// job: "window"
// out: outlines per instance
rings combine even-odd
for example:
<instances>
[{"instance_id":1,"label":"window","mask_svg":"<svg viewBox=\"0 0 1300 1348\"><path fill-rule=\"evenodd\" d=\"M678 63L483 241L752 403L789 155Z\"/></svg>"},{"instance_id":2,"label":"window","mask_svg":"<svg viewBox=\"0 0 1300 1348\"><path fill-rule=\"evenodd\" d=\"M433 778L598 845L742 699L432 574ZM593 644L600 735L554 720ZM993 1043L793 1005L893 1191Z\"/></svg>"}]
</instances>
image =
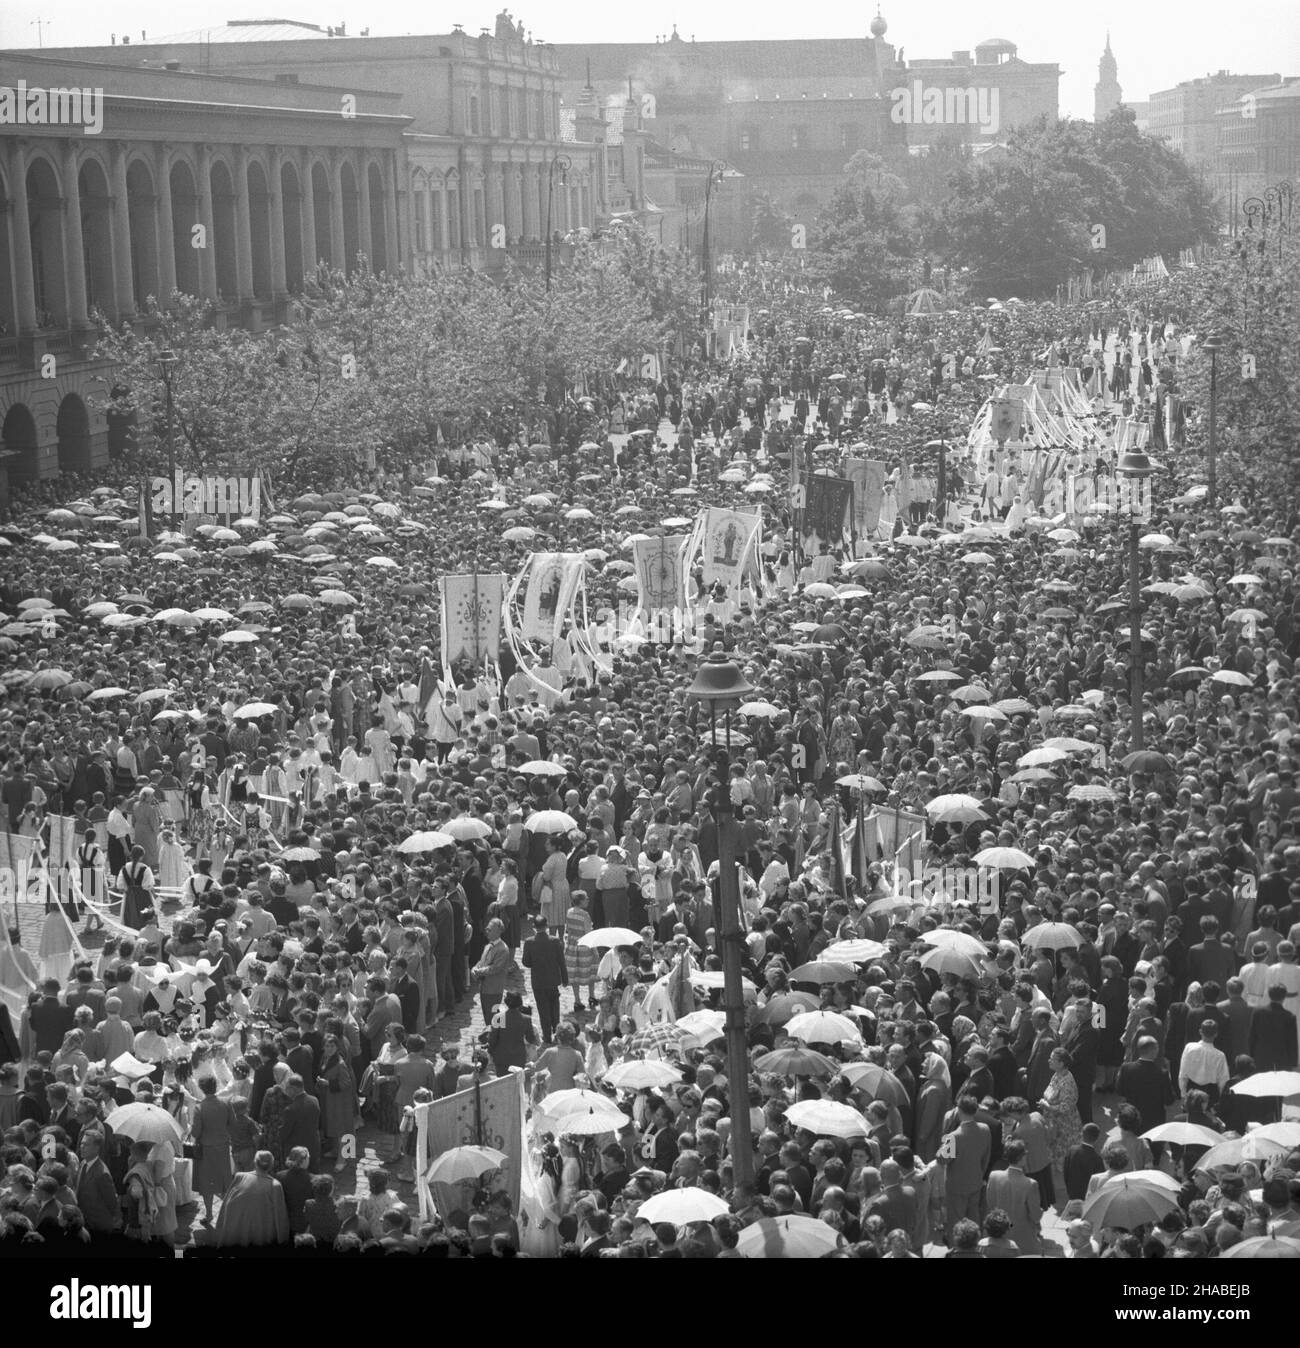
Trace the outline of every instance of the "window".
<instances>
[{"instance_id":1,"label":"window","mask_svg":"<svg viewBox=\"0 0 1300 1348\"><path fill-rule=\"evenodd\" d=\"M468 104L468 128L471 135L480 135L480 122L479 99L476 94L470 94Z\"/></svg>"},{"instance_id":2,"label":"window","mask_svg":"<svg viewBox=\"0 0 1300 1348\"><path fill-rule=\"evenodd\" d=\"M798 150L806 149L808 145L808 138L806 128L801 126L795 126L791 128L790 137L791 149Z\"/></svg>"},{"instance_id":3,"label":"window","mask_svg":"<svg viewBox=\"0 0 1300 1348\"><path fill-rule=\"evenodd\" d=\"M841 149L850 150L856 148L858 141L858 126L851 124L843 124L840 128L840 141Z\"/></svg>"},{"instance_id":4,"label":"window","mask_svg":"<svg viewBox=\"0 0 1300 1348\"><path fill-rule=\"evenodd\" d=\"M757 152L759 141L757 129L750 126L741 127L739 138L739 148L741 152Z\"/></svg>"}]
</instances>

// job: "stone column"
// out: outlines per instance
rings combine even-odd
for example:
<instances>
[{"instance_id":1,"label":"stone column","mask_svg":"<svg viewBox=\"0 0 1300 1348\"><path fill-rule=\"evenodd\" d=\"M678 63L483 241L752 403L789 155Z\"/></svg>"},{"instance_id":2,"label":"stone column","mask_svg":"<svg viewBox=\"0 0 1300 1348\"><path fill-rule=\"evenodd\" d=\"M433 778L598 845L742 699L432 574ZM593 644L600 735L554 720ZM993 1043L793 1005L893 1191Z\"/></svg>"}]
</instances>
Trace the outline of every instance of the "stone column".
<instances>
[{"instance_id":1,"label":"stone column","mask_svg":"<svg viewBox=\"0 0 1300 1348\"><path fill-rule=\"evenodd\" d=\"M64 240L66 257L67 297L69 323L72 328L85 327L88 322L84 255L79 188L78 157L81 142L74 139L63 142L62 165L65 192Z\"/></svg>"},{"instance_id":2,"label":"stone column","mask_svg":"<svg viewBox=\"0 0 1300 1348\"><path fill-rule=\"evenodd\" d=\"M311 277L320 262L315 225L315 199L311 156L309 152L303 154L297 165L301 197L300 220L304 274Z\"/></svg>"},{"instance_id":3,"label":"stone column","mask_svg":"<svg viewBox=\"0 0 1300 1348\"><path fill-rule=\"evenodd\" d=\"M30 216L26 178L26 142L22 140L11 141L11 190L13 195L12 236L13 244L15 305L18 330L22 333L33 333L37 327Z\"/></svg>"},{"instance_id":4,"label":"stone column","mask_svg":"<svg viewBox=\"0 0 1300 1348\"><path fill-rule=\"evenodd\" d=\"M343 157L341 152L335 151L332 158L331 223L331 266L346 272L349 260L346 255L345 246L342 169L343 165Z\"/></svg>"},{"instance_id":5,"label":"stone column","mask_svg":"<svg viewBox=\"0 0 1300 1348\"><path fill-rule=\"evenodd\" d=\"M112 188L112 250L115 286L115 310L120 318L134 313L133 271L130 244L130 231L126 163L126 145L118 141L113 146L111 154Z\"/></svg>"},{"instance_id":6,"label":"stone column","mask_svg":"<svg viewBox=\"0 0 1300 1348\"><path fill-rule=\"evenodd\" d=\"M159 302L165 309L170 307L172 294L176 287L174 225L170 181L170 146L165 144L158 147L155 165L156 197L156 238L158 254Z\"/></svg>"},{"instance_id":7,"label":"stone column","mask_svg":"<svg viewBox=\"0 0 1300 1348\"><path fill-rule=\"evenodd\" d=\"M388 270L394 274L403 263L400 201L409 194L409 183L407 194L399 194L396 152L390 150L383 153L381 163L381 174L384 192L384 227ZM408 223L407 235L412 245L408 251L413 254L413 242Z\"/></svg>"},{"instance_id":8,"label":"stone column","mask_svg":"<svg viewBox=\"0 0 1300 1348\"><path fill-rule=\"evenodd\" d=\"M505 209L507 232L508 238L512 240L523 235L522 191L519 166L513 163L503 166L504 179Z\"/></svg>"},{"instance_id":9,"label":"stone column","mask_svg":"<svg viewBox=\"0 0 1300 1348\"><path fill-rule=\"evenodd\" d=\"M363 152L359 157L359 166L357 170L358 186L358 245L360 250L366 257L370 270L374 270L374 259L371 223L371 204L368 156Z\"/></svg>"},{"instance_id":10,"label":"stone column","mask_svg":"<svg viewBox=\"0 0 1300 1348\"><path fill-rule=\"evenodd\" d=\"M286 269L285 236L285 219L282 170L283 166L283 152L278 146L271 150L269 171L271 180L268 185L270 226L270 265L272 298L283 297L288 291Z\"/></svg>"},{"instance_id":11,"label":"stone column","mask_svg":"<svg viewBox=\"0 0 1300 1348\"><path fill-rule=\"evenodd\" d=\"M247 173L248 156L246 148L241 144L235 147L234 166L234 212L237 296L240 303L247 303L253 299L253 277L250 208Z\"/></svg>"},{"instance_id":12,"label":"stone column","mask_svg":"<svg viewBox=\"0 0 1300 1348\"><path fill-rule=\"evenodd\" d=\"M204 143L199 147L198 222L204 226L206 247L198 250L200 285L200 291L203 298L216 301L217 293L213 206L211 187L212 145Z\"/></svg>"},{"instance_id":13,"label":"stone column","mask_svg":"<svg viewBox=\"0 0 1300 1348\"><path fill-rule=\"evenodd\" d=\"M423 235L425 244L423 261L427 272L432 270L432 262L437 259L438 250L435 243L434 223L432 204L432 187L427 187L419 196L417 205L423 225Z\"/></svg>"}]
</instances>

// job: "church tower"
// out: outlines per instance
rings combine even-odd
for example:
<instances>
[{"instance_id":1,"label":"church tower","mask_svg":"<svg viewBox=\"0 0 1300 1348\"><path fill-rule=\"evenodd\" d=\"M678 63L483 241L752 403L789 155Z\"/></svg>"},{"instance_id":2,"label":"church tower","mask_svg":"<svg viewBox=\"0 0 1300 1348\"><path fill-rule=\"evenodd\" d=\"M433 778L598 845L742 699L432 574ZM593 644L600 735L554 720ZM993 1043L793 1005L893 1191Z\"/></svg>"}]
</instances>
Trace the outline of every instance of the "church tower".
<instances>
[{"instance_id":1,"label":"church tower","mask_svg":"<svg viewBox=\"0 0 1300 1348\"><path fill-rule=\"evenodd\" d=\"M1094 122L1099 123L1104 121L1114 109L1121 105L1122 91L1117 79L1117 63L1112 52L1108 31L1104 53L1099 62L1099 79L1094 88Z\"/></svg>"}]
</instances>

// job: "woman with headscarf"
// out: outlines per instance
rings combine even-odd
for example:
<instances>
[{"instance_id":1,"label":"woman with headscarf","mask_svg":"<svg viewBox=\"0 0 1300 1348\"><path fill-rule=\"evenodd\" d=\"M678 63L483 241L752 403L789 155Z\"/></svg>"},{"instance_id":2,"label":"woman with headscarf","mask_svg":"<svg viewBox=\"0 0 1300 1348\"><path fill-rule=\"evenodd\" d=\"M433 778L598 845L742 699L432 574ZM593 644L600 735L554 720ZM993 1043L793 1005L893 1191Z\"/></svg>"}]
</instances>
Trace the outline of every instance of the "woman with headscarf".
<instances>
[{"instance_id":1,"label":"woman with headscarf","mask_svg":"<svg viewBox=\"0 0 1300 1348\"><path fill-rule=\"evenodd\" d=\"M547 854L540 873L539 903L552 931L564 931L571 898L567 870L568 859L563 846L563 838L559 835L550 835L547 839Z\"/></svg>"},{"instance_id":2,"label":"woman with headscarf","mask_svg":"<svg viewBox=\"0 0 1300 1348\"><path fill-rule=\"evenodd\" d=\"M127 1234L144 1241L162 1240L170 1242L178 1226L176 1211L175 1156L170 1143L138 1141L133 1143L130 1150L131 1166L127 1173L123 1189L128 1212L126 1223Z\"/></svg>"},{"instance_id":3,"label":"woman with headscarf","mask_svg":"<svg viewBox=\"0 0 1300 1348\"><path fill-rule=\"evenodd\" d=\"M613 846L607 849L605 863L595 882L603 905L604 925L627 927L629 920L629 886L626 854L621 847Z\"/></svg>"},{"instance_id":4,"label":"woman with headscarf","mask_svg":"<svg viewBox=\"0 0 1300 1348\"><path fill-rule=\"evenodd\" d=\"M931 1052L926 1055L922 1065L923 1079L916 1098L914 1136L917 1155L927 1163L934 1160L942 1140L945 1118L952 1106L951 1082L947 1066L939 1054Z\"/></svg>"},{"instance_id":5,"label":"woman with headscarf","mask_svg":"<svg viewBox=\"0 0 1300 1348\"><path fill-rule=\"evenodd\" d=\"M261 1125L263 1145L272 1156L275 1167L284 1165L283 1140L285 1113L291 1098L284 1089L284 1084L293 1071L287 1062L280 1061L273 1066L274 1082L266 1091L261 1102L260 1116L257 1121Z\"/></svg>"}]
</instances>

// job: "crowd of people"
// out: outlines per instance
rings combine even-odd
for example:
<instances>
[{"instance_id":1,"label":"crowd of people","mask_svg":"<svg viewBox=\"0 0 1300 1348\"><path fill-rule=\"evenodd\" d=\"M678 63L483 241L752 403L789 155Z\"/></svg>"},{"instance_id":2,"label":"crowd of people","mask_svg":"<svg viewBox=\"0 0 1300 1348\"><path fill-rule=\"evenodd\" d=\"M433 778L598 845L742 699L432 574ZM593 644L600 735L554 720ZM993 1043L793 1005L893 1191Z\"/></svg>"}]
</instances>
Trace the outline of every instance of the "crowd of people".
<instances>
[{"instance_id":1,"label":"crowd of people","mask_svg":"<svg viewBox=\"0 0 1300 1348\"><path fill-rule=\"evenodd\" d=\"M964 438L991 389L1053 364L1090 367L1087 472L1116 462L1113 425L1168 388L1196 319L1158 306L969 305L924 318L848 316L790 279L744 270L729 283L753 308L747 350L574 402L582 439L539 458L524 434L442 447L421 473L370 474L242 520L141 540L126 469L29 493L4 526L1 736L9 860L52 866L5 897L8 940L0 949L0 1244L95 1247L102 1241L496 1257L1221 1257L1300 1236L1300 1123L1295 1123L1300 906L1295 492L1283 479L1221 482L1222 506L1195 491L1201 461L1174 448L1158 472L1143 551L1144 633L1134 654L1127 621L1127 525L1100 509L1062 519L1021 500L1032 448L992 461ZM698 622L661 642L604 630L595 663L566 633L534 669L439 668L437 577L472 570L516 574L530 551L586 551L586 591L598 614L627 606L630 539L697 508L764 499L763 577L720 595L690 579ZM490 1170L422 1220L414 1197L414 1109L521 1069L530 1103L521 1201ZM808 469L851 449L885 462L892 483L936 478L934 436L950 437L945 516L921 493L874 532L807 548L785 488L792 455ZM719 809L737 821L749 1079L729 1081L724 1046ZM891 847L840 844L868 815L926 820L920 854L927 872L962 873L999 848L993 905L900 875ZM754 690L721 770L691 679L712 654L731 658ZM1143 664L1140 747L1129 700L1132 659ZM736 1129L752 1137L753 1176L735 1174ZM1122 368L1129 328L1145 333L1138 372Z\"/></svg>"}]
</instances>

